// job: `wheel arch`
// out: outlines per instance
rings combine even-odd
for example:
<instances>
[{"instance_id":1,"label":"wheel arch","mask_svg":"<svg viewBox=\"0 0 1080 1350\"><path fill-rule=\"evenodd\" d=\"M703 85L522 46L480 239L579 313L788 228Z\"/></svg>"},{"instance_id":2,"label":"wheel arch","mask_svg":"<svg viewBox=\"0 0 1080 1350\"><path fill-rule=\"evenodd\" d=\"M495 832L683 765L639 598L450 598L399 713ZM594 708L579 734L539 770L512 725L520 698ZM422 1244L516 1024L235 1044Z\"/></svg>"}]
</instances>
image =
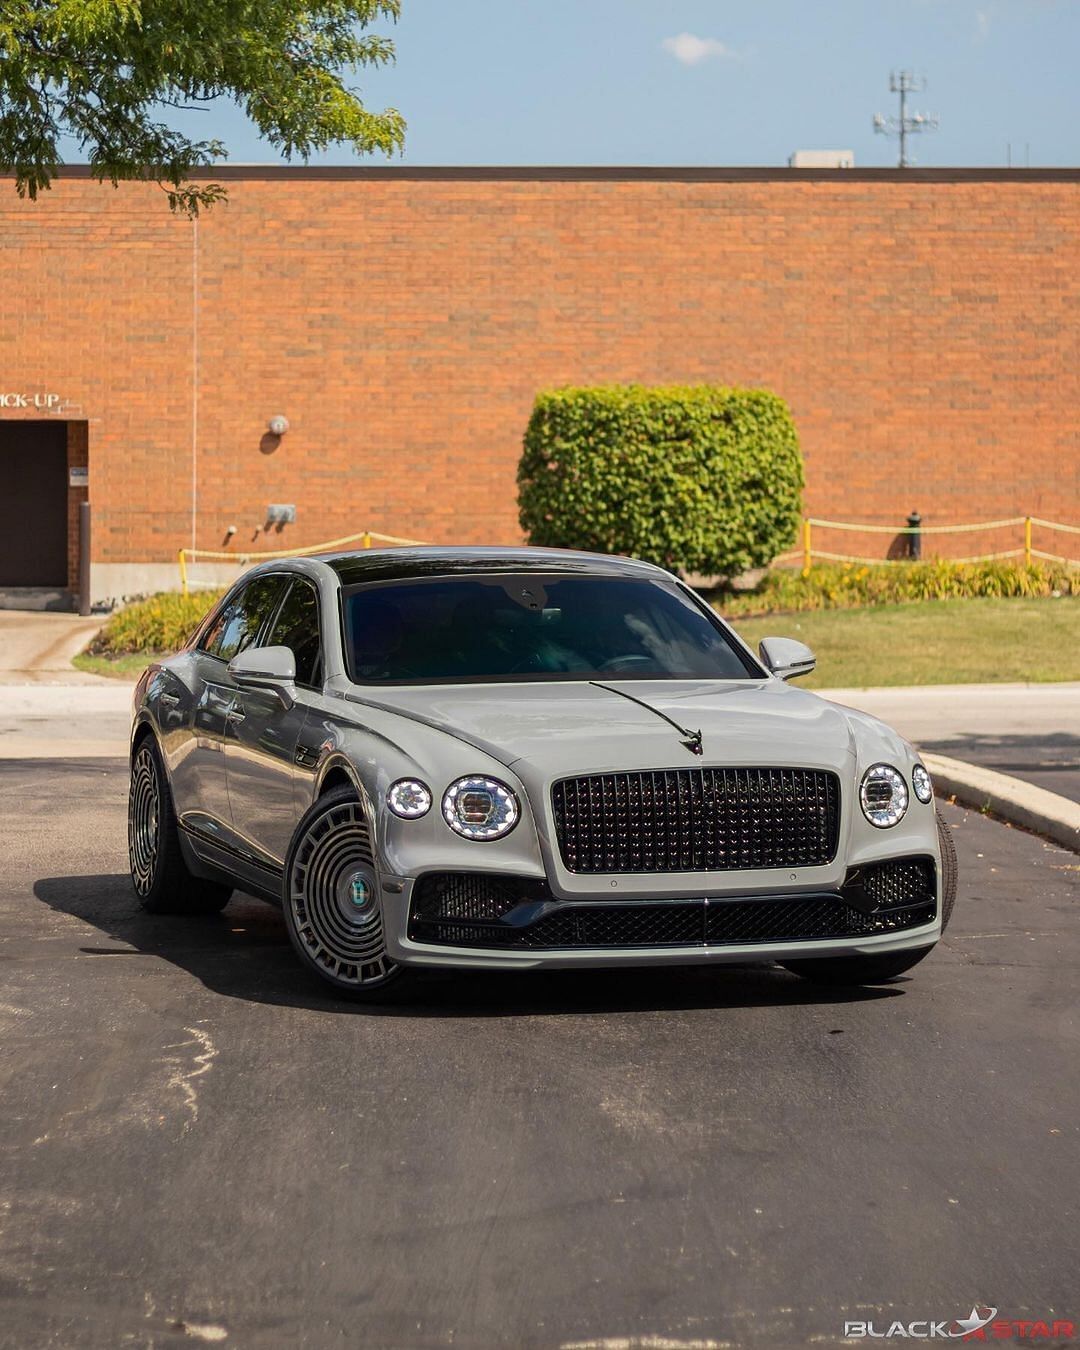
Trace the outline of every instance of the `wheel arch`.
<instances>
[{"instance_id":1,"label":"wheel arch","mask_svg":"<svg viewBox=\"0 0 1080 1350\"><path fill-rule=\"evenodd\" d=\"M138 750L147 739L157 740L155 728L148 714L142 714L136 722L132 730L130 741L129 759L133 760Z\"/></svg>"},{"instance_id":2,"label":"wheel arch","mask_svg":"<svg viewBox=\"0 0 1080 1350\"><path fill-rule=\"evenodd\" d=\"M336 788L350 788L362 803L366 803L367 796L352 766L346 760L336 757L328 760L321 766L312 800L317 800Z\"/></svg>"}]
</instances>

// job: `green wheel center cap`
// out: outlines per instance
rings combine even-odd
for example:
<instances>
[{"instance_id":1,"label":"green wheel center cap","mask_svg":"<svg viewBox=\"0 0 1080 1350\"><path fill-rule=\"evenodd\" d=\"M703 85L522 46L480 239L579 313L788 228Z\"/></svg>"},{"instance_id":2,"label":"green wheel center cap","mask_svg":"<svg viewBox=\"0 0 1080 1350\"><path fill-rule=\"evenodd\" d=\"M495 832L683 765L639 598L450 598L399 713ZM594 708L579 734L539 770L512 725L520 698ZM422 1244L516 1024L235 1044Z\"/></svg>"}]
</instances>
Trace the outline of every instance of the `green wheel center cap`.
<instances>
[{"instance_id":1,"label":"green wheel center cap","mask_svg":"<svg viewBox=\"0 0 1080 1350\"><path fill-rule=\"evenodd\" d=\"M358 871L344 878L338 894L346 912L352 914L365 913L371 910L374 904L375 896L374 884L369 874Z\"/></svg>"}]
</instances>

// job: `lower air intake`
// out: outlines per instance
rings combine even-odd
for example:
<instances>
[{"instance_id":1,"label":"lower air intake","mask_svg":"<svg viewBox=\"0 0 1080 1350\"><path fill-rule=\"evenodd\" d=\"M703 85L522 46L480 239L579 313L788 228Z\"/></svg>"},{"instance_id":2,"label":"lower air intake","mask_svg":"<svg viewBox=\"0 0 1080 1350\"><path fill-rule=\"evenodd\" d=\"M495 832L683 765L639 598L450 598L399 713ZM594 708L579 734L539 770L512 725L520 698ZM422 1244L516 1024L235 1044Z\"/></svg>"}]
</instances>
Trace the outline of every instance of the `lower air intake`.
<instances>
[{"instance_id":1,"label":"lower air intake","mask_svg":"<svg viewBox=\"0 0 1080 1350\"><path fill-rule=\"evenodd\" d=\"M866 911L865 891L849 900L840 894L725 900L693 900L658 903L561 903L553 901L544 883L466 874L438 874L423 878L414 891L408 934L413 941L455 947L536 950L690 947L773 944L876 936L932 923L936 913L931 862L930 890L905 890L915 901ZM899 894L896 884L888 894Z\"/></svg>"}]
</instances>

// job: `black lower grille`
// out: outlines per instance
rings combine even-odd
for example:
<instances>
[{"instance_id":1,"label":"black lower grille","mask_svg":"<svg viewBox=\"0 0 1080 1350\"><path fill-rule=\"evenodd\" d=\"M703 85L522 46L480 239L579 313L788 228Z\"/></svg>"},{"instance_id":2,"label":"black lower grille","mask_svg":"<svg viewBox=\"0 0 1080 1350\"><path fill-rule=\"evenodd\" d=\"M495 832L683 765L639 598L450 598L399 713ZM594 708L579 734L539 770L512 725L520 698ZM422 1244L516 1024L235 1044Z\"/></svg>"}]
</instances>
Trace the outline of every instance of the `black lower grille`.
<instances>
[{"instance_id":1,"label":"black lower grille","mask_svg":"<svg viewBox=\"0 0 1080 1350\"><path fill-rule=\"evenodd\" d=\"M457 947L533 950L546 949L666 947L755 944L866 937L913 928L932 922L935 916L934 863L928 858L884 863L852 874L841 892L804 896L629 903L607 901L585 904L555 901L543 881L469 873L429 874L415 884L408 933L414 941ZM884 897L879 907L868 900L871 887Z\"/></svg>"},{"instance_id":2,"label":"black lower grille","mask_svg":"<svg viewBox=\"0 0 1080 1350\"><path fill-rule=\"evenodd\" d=\"M925 913L865 914L839 899L811 897L787 901L759 901L710 903L707 908L706 924L707 942L718 945L865 936L911 927L932 921L935 907L931 904Z\"/></svg>"},{"instance_id":3,"label":"black lower grille","mask_svg":"<svg viewBox=\"0 0 1080 1350\"><path fill-rule=\"evenodd\" d=\"M675 947L752 944L861 937L898 931L933 922L935 905L868 916L835 898L822 897L796 901L696 902L643 905L568 906L521 927L441 921L413 921L411 935L415 941L462 947L536 949Z\"/></svg>"},{"instance_id":4,"label":"black lower grille","mask_svg":"<svg viewBox=\"0 0 1080 1350\"><path fill-rule=\"evenodd\" d=\"M564 864L572 873L660 873L813 866L826 864L836 855L841 797L837 775L826 771L792 768L684 768L668 770L605 774L561 780L552 786L552 801L557 839Z\"/></svg>"},{"instance_id":5,"label":"black lower grille","mask_svg":"<svg viewBox=\"0 0 1080 1350\"><path fill-rule=\"evenodd\" d=\"M465 873L428 873L417 881L412 898L411 913L414 920L442 919L474 921L497 921L519 905L551 900L551 893L543 881L495 874Z\"/></svg>"},{"instance_id":6,"label":"black lower grille","mask_svg":"<svg viewBox=\"0 0 1080 1350\"><path fill-rule=\"evenodd\" d=\"M889 908L930 903L935 901L935 864L931 858L910 858L890 861L861 869L856 875L868 900L873 907Z\"/></svg>"}]
</instances>

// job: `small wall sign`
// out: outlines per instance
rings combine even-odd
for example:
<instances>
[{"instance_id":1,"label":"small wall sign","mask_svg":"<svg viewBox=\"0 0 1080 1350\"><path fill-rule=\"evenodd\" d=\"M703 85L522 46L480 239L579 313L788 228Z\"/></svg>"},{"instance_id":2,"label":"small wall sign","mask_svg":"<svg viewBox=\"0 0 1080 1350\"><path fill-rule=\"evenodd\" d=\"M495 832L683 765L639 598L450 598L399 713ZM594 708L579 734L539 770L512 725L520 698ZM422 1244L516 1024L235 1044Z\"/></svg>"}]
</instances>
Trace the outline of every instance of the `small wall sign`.
<instances>
[{"instance_id":1,"label":"small wall sign","mask_svg":"<svg viewBox=\"0 0 1080 1350\"><path fill-rule=\"evenodd\" d=\"M46 412L53 412L61 405L61 396L56 393L32 393L0 392L0 409L33 409Z\"/></svg>"},{"instance_id":2,"label":"small wall sign","mask_svg":"<svg viewBox=\"0 0 1080 1350\"><path fill-rule=\"evenodd\" d=\"M68 471L69 483L69 487L74 488L84 488L88 487L89 479L89 471L87 466L71 466Z\"/></svg>"}]
</instances>

